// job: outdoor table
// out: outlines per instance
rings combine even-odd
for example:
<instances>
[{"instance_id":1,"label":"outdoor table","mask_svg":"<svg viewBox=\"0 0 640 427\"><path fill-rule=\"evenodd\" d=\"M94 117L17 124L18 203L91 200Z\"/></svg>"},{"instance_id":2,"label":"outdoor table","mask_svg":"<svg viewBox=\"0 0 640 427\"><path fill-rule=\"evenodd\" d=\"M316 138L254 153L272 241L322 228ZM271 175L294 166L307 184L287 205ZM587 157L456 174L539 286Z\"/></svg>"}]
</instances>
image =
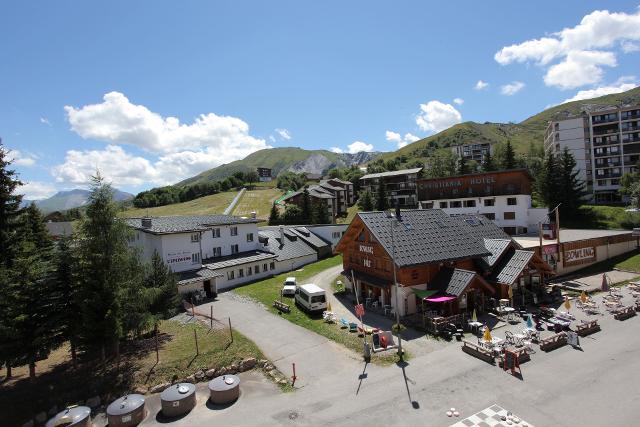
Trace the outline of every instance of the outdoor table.
<instances>
[{"instance_id":1,"label":"outdoor table","mask_svg":"<svg viewBox=\"0 0 640 427\"><path fill-rule=\"evenodd\" d=\"M479 328L483 325L481 322L473 321L469 321L468 324L471 329L471 330L473 333L478 334L479 330Z\"/></svg>"},{"instance_id":2,"label":"outdoor table","mask_svg":"<svg viewBox=\"0 0 640 427\"><path fill-rule=\"evenodd\" d=\"M556 317L553 317L549 319L549 322L560 326L564 328L568 328L570 326L571 322L571 321Z\"/></svg>"}]
</instances>

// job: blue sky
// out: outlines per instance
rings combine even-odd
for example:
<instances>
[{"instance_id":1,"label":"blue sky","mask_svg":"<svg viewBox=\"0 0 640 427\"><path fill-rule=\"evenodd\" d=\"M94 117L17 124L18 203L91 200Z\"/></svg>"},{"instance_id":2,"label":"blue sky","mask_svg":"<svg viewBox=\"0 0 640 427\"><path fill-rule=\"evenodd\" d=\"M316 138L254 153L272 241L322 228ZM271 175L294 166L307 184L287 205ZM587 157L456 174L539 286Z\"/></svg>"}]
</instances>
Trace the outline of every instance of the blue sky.
<instances>
[{"instance_id":1,"label":"blue sky","mask_svg":"<svg viewBox=\"0 0 640 427\"><path fill-rule=\"evenodd\" d=\"M174 182L266 147L294 146L348 151L365 150L389 151L462 121L517 122L563 100L631 89L640 79L640 10L637 2L611 1L513 2L335 1L311 2L289 1L186 1L36 2L4 2L0 15L0 136L14 158L28 198L45 198L58 190L83 187L96 167L119 188L133 192Z\"/></svg>"}]
</instances>

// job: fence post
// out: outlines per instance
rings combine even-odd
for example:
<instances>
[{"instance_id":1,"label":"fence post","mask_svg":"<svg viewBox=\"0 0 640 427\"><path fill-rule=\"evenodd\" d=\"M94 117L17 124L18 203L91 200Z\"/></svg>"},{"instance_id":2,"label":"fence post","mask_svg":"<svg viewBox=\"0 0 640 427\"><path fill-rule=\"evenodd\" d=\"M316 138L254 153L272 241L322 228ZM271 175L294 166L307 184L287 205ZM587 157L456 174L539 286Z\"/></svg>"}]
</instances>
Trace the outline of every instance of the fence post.
<instances>
[{"instance_id":1,"label":"fence post","mask_svg":"<svg viewBox=\"0 0 640 427\"><path fill-rule=\"evenodd\" d=\"M158 335L158 326L156 322L155 329L155 341L156 359L156 364L160 363L159 362L159 354Z\"/></svg>"},{"instance_id":2,"label":"fence post","mask_svg":"<svg viewBox=\"0 0 640 427\"><path fill-rule=\"evenodd\" d=\"M231 338L231 342L232 344L234 340L233 336L233 333L231 324L231 320L229 316L229 329Z\"/></svg>"},{"instance_id":3,"label":"fence post","mask_svg":"<svg viewBox=\"0 0 640 427\"><path fill-rule=\"evenodd\" d=\"M199 355L199 351L197 335L197 331L194 326L194 334L196 350L196 356Z\"/></svg>"},{"instance_id":4,"label":"fence post","mask_svg":"<svg viewBox=\"0 0 640 427\"><path fill-rule=\"evenodd\" d=\"M292 386L295 385L295 382L297 378L296 374L295 363L292 363L293 371L292 382Z\"/></svg>"},{"instance_id":5,"label":"fence post","mask_svg":"<svg viewBox=\"0 0 640 427\"><path fill-rule=\"evenodd\" d=\"M211 304L210 309L210 330L212 329L213 325L213 307Z\"/></svg>"}]
</instances>

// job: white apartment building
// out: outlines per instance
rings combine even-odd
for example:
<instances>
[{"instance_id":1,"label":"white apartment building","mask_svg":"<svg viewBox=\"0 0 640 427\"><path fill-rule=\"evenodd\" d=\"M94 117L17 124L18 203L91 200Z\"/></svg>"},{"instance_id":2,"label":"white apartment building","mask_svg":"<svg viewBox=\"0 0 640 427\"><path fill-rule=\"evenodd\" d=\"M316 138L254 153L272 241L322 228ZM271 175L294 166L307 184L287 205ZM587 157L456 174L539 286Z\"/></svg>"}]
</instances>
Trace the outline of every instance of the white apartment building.
<instances>
[{"instance_id":1,"label":"white apartment building","mask_svg":"<svg viewBox=\"0 0 640 427\"><path fill-rule=\"evenodd\" d=\"M482 162L487 154L493 154L492 144L488 142L476 142L478 143L464 144L450 147L452 151L456 156L465 158L467 160L473 160L478 162Z\"/></svg>"},{"instance_id":2,"label":"white apartment building","mask_svg":"<svg viewBox=\"0 0 640 427\"><path fill-rule=\"evenodd\" d=\"M590 200L596 203L606 203L623 201L618 192L621 175L635 170L640 157L640 105L630 105L618 107L614 106L584 111L580 116L549 122L545 134L544 149L559 154L566 148L575 156L579 178L586 182L586 189Z\"/></svg>"},{"instance_id":3,"label":"white apartment building","mask_svg":"<svg viewBox=\"0 0 640 427\"><path fill-rule=\"evenodd\" d=\"M139 248L142 259L150 260L155 250L173 271L179 275L178 290L182 294L202 289L208 297L221 290L296 269L332 253L331 239L326 241L303 226L287 227L269 227L257 228L257 219L220 215L186 216L132 218L125 220L133 230L129 245ZM326 234L322 226L318 226L321 234Z\"/></svg>"}]
</instances>

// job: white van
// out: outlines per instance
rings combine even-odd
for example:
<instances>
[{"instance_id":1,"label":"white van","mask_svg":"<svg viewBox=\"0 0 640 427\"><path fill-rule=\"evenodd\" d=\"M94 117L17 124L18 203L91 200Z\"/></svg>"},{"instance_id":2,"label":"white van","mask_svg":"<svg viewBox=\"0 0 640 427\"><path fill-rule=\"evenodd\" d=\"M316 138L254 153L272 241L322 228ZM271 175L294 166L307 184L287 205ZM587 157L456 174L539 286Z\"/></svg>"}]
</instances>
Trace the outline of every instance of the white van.
<instances>
[{"instance_id":1,"label":"white van","mask_svg":"<svg viewBox=\"0 0 640 427\"><path fill-rule=\"evenodd\" d=\"M314 284L306 284L298 287L295 297L295 301L304 311L313 312L325 311L327 307L325 290Z\"/></svg>"}]
</instances>

